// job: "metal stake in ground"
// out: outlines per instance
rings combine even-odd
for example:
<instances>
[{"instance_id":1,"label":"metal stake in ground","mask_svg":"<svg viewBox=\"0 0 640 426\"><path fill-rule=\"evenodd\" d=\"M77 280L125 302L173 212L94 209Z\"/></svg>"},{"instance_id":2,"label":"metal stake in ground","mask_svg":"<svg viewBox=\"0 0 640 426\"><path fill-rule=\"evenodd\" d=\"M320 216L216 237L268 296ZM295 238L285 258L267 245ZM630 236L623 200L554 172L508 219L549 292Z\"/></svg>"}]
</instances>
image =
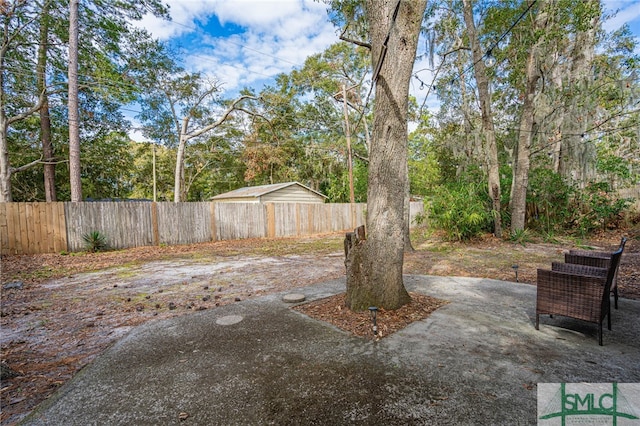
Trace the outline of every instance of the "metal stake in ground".
<instances>
[{"instance_id":1,"label":"metal stake in ground","mask_svg":"<svg viewBox=\"0 0 640 426\"><path fill-rule=\"evenodd\" d=\"M376 307L370 307L367 309L369 309L373 324L373 334L377 336L377 324L376 320L378 308Z\"/></svg>"}]
</instances>

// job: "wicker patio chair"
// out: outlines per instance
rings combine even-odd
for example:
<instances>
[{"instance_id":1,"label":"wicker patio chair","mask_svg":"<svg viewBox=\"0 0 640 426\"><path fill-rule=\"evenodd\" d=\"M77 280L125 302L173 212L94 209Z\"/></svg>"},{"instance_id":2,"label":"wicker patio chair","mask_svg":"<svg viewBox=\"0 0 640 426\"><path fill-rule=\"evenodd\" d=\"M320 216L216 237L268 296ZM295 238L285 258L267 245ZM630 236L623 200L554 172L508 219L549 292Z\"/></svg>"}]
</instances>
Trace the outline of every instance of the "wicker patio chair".
<instances>
[{"instance_id":1,"label":"wicker patio chair","mask_svg":"<svg viewBox=\"0 0 640 426\"><path fill-rule=\"evenodd\" d=\"M599 345L603 345L602 338L602 322L606 316L608 320L607 327L611 330L610 302L609 295L612 281L623 249L619 249L612 254L608 268L600 268L582 265L556 263L551 266L557 270L550 270L538 269L537 282L536 317L535 329L539 331L539 316L544 314L553 315L560 315L598 324L599 328L598 339Z\"/></svg>"},{"instance_id":2,"label":"wicker patio chair","mask_svg":"<svg viewBox=\"0 0 640 426\"><path fill-rule=\"evenodd\" d=\"M567 263L606 268L608 268L610 260L611 260L612 252L581 250L570 250L569 253L565 254L565 262ZM614 296L614 305L615 309L618 309L618 289L617 280L619 265L616 269L614 278L611 287L611 291ZM622 237L619 249L623 251L628 238Z\"/></svg>"}]
</instances>

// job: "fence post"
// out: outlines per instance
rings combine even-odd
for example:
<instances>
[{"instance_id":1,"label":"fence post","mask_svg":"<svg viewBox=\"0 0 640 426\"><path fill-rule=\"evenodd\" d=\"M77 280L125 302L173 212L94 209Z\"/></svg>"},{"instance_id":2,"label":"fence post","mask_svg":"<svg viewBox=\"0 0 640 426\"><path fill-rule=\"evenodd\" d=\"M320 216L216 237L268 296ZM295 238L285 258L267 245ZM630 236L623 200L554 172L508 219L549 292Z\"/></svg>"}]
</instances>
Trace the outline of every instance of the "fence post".
<instances>
[{"instance_id":1,"label":"fence post","mask_svg":"<svg viewBox=\"0 0 640 426\"><path fill-rule=\"evenodd\" d=\"M160 245L159 236L158 210L157 203L155 201L151 203L151 208L152 230L152 245L156 246Z\"/></svg>"},{"instance_id":2,"label":"fence post","mask_svg":"<svg viewBox=\"0 0 640 426\"><path fill-rule=\"evenodd\" d=\"M267 235L268 238L275 238L276 234L275 208L275 205L272 203L266 203L265 206L266 209Z\"/></svg>"},{"instance_id":3,"label":"fence post","mask_svg":"<svg viewBox=\"0 0 640 426\"><path fill-rule=\"evenodd\" d=\"M211 240L213 241L217 241L216 217L216 202L210 202L210 216L211 236Z\"/></svg>"}]
</instances>

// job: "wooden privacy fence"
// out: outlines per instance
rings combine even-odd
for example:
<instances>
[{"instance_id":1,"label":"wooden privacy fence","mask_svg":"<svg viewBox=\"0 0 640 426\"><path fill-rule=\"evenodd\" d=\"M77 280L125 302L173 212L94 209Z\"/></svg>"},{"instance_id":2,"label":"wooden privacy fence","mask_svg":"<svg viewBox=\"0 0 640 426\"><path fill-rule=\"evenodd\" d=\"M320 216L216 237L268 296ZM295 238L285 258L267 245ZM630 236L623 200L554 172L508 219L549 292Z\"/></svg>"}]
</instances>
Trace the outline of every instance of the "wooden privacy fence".
<instances>
[{"instance_id":1,"label":"wooden privacy fence","mask_svg":"<svg viewBox=\"0 0 640 426\"><path fill-rule=\"evenodd\" d=\"M271 237L298 236L349 230L365 223L366 204L238 203L191 202L187 203L117 202L60 202L56 203L0 203L0 238L2 255L17 254L52 253L64 251L82 251L85 246L83 235L97 230L106 237L108 245L114 249L165 244L170 245L187 244L219 240ZM423 213L422 202L411 202L412 225L417 214Z\"/></svg>"}]
</instances>

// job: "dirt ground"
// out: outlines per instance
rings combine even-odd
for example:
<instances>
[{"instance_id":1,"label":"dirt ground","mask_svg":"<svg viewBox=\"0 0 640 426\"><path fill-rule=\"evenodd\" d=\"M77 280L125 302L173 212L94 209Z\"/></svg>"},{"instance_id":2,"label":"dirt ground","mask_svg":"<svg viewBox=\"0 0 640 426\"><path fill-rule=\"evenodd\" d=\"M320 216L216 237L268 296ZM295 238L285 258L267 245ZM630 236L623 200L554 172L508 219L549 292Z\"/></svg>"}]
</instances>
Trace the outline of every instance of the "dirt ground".
<instances>
[{"instance_id":1,"label":"dirt ground","mask_svg":"<svg viewBox=\"0 0 640 426\"><path fill-rule=\"evenodd\" d=\"M0 425L14 424L135 325L237 302L269 293L291 290L344 276L342 233L298 239L267 239L218 242L176 247L146 247L100 253L57 254L2 257L2 301L0 315L0 359L17 375L1 382L0 390ZM435 236L427 236L419 230L413 237L415 252L405 254L405 272L409 274L485 277L516 282L516 270L519 283L535 284L536 268L548 268L551 261L561 261L566 250L573 248L611 249L619 244L621 232L604 233L583 241L566 238L554 243L534 242L521 245L488 236L467 244L446 242ZM619 281L621 297L640 299L640 236L637 231L623 234L630 237L621 262ZM363 336L358 330L370 320L341 307L339 296L322 305L309 305L306 314L330 321L347 330ZM379 328L384 335L426 316L443 302L428 298L418 301L406 311L382 314Z\"/></svg>"}]
</instances>

